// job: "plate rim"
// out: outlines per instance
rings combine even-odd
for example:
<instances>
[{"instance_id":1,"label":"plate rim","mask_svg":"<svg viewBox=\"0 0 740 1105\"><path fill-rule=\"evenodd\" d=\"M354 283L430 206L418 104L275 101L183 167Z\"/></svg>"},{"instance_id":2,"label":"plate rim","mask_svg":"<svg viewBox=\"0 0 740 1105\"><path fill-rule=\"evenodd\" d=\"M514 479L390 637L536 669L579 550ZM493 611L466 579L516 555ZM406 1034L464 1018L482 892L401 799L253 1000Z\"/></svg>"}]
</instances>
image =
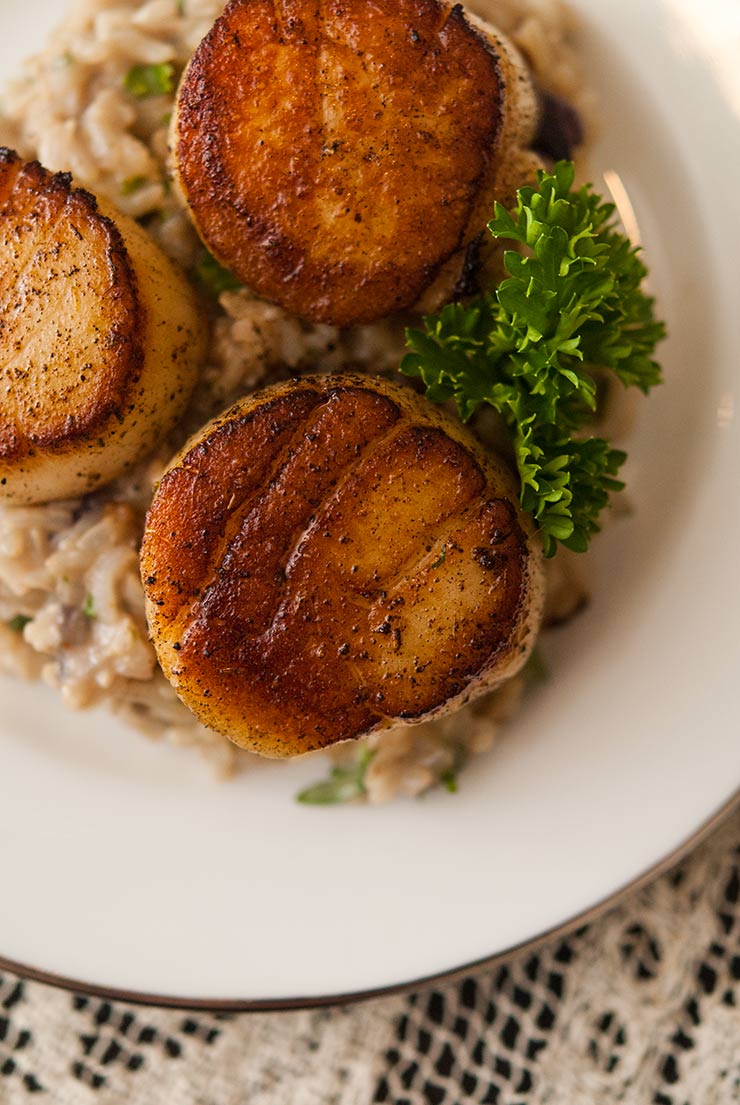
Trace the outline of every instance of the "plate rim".
<instances>
[{"instance_id":1,"label":"plate rim","mask_svg":"<svg viewBox=\"0 0 740 1105\"><path fill-rule=\"evenodd\" d=\"M603 897L595 896L595 901L525 939L459 965L417 976L410 981L388 982L384 985L330 993L320 992L314 996L267 998L228 998L190 997L88 982L61 973L37 968L0 956L0 970L8 970L22 977L66 991L86 994L118 1002L155 1007L221 1013L262 1012L308 1009L345 1004L407 993L437 983L449 982L466 974L492 967L528 950L534 950L550 940L565 936L599 917L682 860L735 810L740 800L739 790L726 799L676 844L672 841L664 841L669 850L630 876L628 880L609 890Z\"/></svg>"},{"instance_id":2,"label":"plate rim","mask_svg":"<svg viewBox=\"0 0 740 1105\"><path fill-rule=\"evenodd\" d=\"M535 951L551 940L564 937L585 925L595 922L625 898L650 884L685 859L740 809L740 786L725 802L685 839L641 873L606 896L568 919L491 955L408 981L355 991L280 999L258 998L247 999L187 998L94 984L39 969L0 956L0 971L9 971L23 980L43 984L58 990L125 1004L176 1011L221 1014L282 1012L310 1010L333 1006L347 1006L371 1000L405 995L438 983L450 983L469 974L505 963L520 954Z\"/></svg>"}]
</instances>

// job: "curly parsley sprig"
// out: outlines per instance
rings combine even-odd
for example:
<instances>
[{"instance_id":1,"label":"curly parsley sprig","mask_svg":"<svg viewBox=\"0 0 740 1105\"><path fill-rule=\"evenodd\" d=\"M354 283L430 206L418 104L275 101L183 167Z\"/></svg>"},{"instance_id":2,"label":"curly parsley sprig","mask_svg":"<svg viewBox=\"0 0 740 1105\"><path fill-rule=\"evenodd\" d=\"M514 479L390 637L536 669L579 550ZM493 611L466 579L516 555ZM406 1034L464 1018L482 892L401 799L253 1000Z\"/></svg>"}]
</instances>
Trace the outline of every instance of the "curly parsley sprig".
<instances>
[{"instance_id":1,"label":"curly parsley sprig","mask_svg":"<svg viewBox=\"0 0 740 1105\"><path fill-rule=\"evenodd\" d=\"M586 186L574 191L574 165L560 161L551 173L539 172L537 187L521 188L512 215L498 203L488 228L494 237L520 243L525 252L506 251L504 261L508 277L495 289L466 304L454 303L424 320L424 330L407 330L408 353L400 366L406 375L421 377L433 402L456 401L462 418L467 421L482 403L489 403L501 414L512 436L521 485L521 507L533 514L541 531L545 555L553 556L558 542L575 551L585 551L611 492L624 486L616 477L626 455L604 440L584 434L596 406L596 387L591 367L610 369L626 386L638 386L644 393L660 382L660 368L652 358L656 345L665 335L665 326L654 318L654 301L641 290L646 270L635 249L615 225L615 208Z\"/></svg>"}]
</instances>

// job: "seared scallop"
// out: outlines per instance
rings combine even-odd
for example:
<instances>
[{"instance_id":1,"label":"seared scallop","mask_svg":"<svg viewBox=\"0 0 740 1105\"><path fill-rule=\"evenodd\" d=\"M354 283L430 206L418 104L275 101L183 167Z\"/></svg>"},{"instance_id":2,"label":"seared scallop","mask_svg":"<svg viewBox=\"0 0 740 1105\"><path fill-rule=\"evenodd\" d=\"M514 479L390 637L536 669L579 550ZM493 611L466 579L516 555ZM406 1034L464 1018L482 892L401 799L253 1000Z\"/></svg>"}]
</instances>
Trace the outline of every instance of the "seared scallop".
<instances>
[{"instance_id":1,"label":"seared scallop","mask_svg":"<svg viewBox=\"0 0 740 1105\"><path fill-rule=\"evenodd\" d=\"M185 704L203 723L244 747L271 756L288 756L331 745L399 721L413 722L444 712L513 675L524 664L538 628L541 610L541 559L531 521L518 510L516 484L505 463L485 453L463 425L412 391L375 378L344 374L305 379L267 389L239 403L198 433L164 475L148 515L141 557L149 627L161 666Z\"/></svg>"},{"instance_id":2,"label":"seared scallop","mask_svg":"<svg viewBox=\"0 0 740 1105\"><path fill-rule=\"evenodd\" d=\"M0 499L31 503L83 494L113 479L158 443L182 411L195 382L205 338L194 298L185 280L132 220L110 211L87 192L73 188L68 174L51 174L36 162L24 164L14 152L0 147Z\"/></svg>"},{"instance_id":3,"label":"seared scallop","mask_svg":"<svg viewBox=\"0 0 740 1105\"><path fill-rule=\"evenodd\" d=\"M536 126L535 98L525 65L512 46L492 28L443 0L232 0L196 52L182 79L172 128L176 178L199 233L212 253L254 291L308 320L342 326L373 321L393 311L419 305L427 310L449 297L462 272L466 255L492 216L495 199L507 203L540 162L528 149Z\"/></svg>"}]
</instances>

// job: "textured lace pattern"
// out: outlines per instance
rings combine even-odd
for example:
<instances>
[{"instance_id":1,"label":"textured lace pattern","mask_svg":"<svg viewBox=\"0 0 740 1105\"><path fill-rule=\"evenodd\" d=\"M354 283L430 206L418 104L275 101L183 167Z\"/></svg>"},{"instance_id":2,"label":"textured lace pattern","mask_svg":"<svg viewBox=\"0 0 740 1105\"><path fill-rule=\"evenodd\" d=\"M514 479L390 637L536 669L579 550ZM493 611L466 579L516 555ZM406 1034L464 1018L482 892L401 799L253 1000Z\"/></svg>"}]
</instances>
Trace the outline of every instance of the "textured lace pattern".
<instances>
[{"instance_id":1,"label":"textured lace pattern","mask_svg":"<svg viewBox=\"0 0 740 1105\"><path fill-rule=\"evenodd\" d=\"M499 966L433 989L352 1007L293 1013L216 1016L134 1007L66 993L0 973L0 1102L9 1105L35 1097L66 1105L129 1105L133 1102L170 1105L366 1105L371 1102L401 1105L637 1105L722 1105L740 1101L740 815L736 813L684 863L629 898L599 921Z\"/></svg>"}]
</instances>

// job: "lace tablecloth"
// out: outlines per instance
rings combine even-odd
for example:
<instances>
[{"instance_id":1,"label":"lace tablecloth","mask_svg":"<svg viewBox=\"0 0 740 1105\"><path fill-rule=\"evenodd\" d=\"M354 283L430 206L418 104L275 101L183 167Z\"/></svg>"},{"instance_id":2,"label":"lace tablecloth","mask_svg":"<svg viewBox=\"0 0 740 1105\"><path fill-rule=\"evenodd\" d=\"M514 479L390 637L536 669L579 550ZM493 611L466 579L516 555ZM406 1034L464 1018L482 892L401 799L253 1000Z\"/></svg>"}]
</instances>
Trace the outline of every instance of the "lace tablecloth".
<instances>
[{"instance_id":1,"label":"lace tablecloth","mask_svg":"<svg viewBox=\"0 0 740 1105\"><path fill-rule=\"evenodd\" d=\"M36 1098L60 1105L358 1105L373 1103L449 1105L612 1105L725 1105L740 1098L740 815L738 810L685 862L580 931L457 982L350 1007L291 1013L218 1016L135 1007L67 993L0 973L0 1104L7 1105Z\"/></svg>"}]
</instances>

